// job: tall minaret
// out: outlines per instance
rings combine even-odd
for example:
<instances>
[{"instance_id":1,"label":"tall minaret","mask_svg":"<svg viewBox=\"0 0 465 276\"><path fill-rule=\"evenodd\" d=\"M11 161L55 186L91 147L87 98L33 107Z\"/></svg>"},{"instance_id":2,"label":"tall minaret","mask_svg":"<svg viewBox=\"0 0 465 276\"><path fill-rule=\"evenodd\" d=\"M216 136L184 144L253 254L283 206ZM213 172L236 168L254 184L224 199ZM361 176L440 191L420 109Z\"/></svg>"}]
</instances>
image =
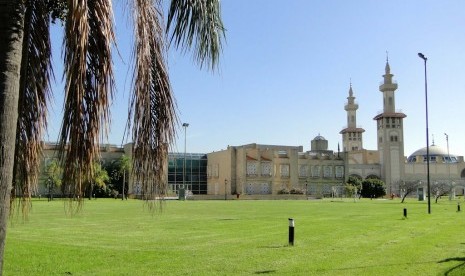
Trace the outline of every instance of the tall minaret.
<instances>
[{"instance_id":1,"label":"tall minaret","mask_svg":"<svg viewBox=\"0 0 465 276\"><path fill-rule=\"evenodd\" d=\"M363 139L362 134L365 130L362 128L358 128L356 122L356 112L358 108L358 104L355 101L355 97L353 96L352 83L350 83L349 95L347 104L345 105L345 109L347 113L347 127L340 131L340 134L342 134L343 144L343 151L346 152L354 151L363 149Z\"/></svg>"},{"instance_id":2,"label":"tall minaret","mask_svg":"<svg viewBox=\"0 0 465 276\"><path fill-rule=\"evenodd\" d=\"M405 170L403 128L403 119L407 116L403 113L397 112L395 108L395 91L398 87L397 83L393 81L393 75L390 71L390 66L387 58L385 67L384 82L379 86L379 90L383 93L383 112L374 117L377 122L377 142L381 168L381 179L385 182L388 194L394 193L399 195L399 181L403 179Z\"/></svg>"}]
</instances>

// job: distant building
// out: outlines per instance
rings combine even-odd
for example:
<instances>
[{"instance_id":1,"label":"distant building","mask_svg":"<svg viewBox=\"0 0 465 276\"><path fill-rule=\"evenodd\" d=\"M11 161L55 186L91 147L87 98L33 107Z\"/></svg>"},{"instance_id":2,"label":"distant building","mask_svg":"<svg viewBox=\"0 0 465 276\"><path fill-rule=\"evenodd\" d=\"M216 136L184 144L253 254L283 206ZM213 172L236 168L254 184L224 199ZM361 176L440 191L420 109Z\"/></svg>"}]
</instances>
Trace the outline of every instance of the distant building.
<instances>
[{"instance_id":1,"label":"distant building","mask_svg":"<svg viewBox=\"0 0 465 276\"><path fill-rule=\"evenodd\" d=\"M315 195L331 195L331 187L344 185L344 160L340 154L336 154L327 149L327 141L321 136L317 136L312 142L312 150L304 153L302 146L295 147L291 146L267 145L252 144L234 147L230 146L225 150L208 154L208 165L207 170L209 194L224 194L226 189L226 194L277 194L286 190L300 190Z\"/></svg>"}]
</instances>

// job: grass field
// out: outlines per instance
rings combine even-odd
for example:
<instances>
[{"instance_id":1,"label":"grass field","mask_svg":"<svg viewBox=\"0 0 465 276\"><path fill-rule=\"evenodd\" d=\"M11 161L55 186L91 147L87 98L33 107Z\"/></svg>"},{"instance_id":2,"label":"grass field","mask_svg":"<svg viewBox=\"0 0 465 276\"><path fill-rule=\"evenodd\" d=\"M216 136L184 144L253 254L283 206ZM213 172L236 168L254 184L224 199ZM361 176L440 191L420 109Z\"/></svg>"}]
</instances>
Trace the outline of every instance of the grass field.
<instances>
[{"instance_id":1,"label":"grass field","mask_svg":"<svg viewBox=\"0 0 465 276\"><path fill-rule=\"evenodd\" d=\"M457 212L457 201L442 200L438 204L432 203L432 214L428 215L426 202L410 201L401 205L400 200L323 200L306 201L302 200L250 201L243 200L225 201L167 201L163 206L163 211L153 215L144 208L143 202L134 200L99 199L85 202L83 211L72 218L65 216L63 201L33 201L33 210L27 223L15 218L8 230L5 256L4 275L243 275L260 274L291 275L465 275L465 212ZM295 246L288 246L288 218L295 218ZM408 209L408 219L403 219L403 207Z\"/></svg>"}]
</instances>

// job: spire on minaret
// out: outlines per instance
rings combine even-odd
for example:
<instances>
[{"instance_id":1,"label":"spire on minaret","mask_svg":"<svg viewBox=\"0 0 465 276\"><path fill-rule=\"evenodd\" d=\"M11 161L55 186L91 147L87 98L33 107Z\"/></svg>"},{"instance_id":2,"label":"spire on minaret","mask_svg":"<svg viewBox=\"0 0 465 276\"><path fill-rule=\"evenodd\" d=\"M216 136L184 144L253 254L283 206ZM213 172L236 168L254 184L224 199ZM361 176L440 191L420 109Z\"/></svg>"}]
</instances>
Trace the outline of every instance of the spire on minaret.
<instances>
[{"instance_id":1,"label":"spire on minaret","mask_svg":"<svg viewBox=\"0 0 465 276\"><path fill-rule=\"evenodd\" d=\"M349 97L353 97L353 93L351 79L350 80L350 86L349 93Z\"/></svg>"},{"instance_id":2,"label":"spire on minaret","mask_svg":"<svg viewBox=\"0 0 465 276\"><path fill-rule=\"evenodd\" d=\"M389 60L388 51L386 51L386 61L385 72L385 76L391 75L390 74L390 69Z\"/></svg>"}]
</instances>

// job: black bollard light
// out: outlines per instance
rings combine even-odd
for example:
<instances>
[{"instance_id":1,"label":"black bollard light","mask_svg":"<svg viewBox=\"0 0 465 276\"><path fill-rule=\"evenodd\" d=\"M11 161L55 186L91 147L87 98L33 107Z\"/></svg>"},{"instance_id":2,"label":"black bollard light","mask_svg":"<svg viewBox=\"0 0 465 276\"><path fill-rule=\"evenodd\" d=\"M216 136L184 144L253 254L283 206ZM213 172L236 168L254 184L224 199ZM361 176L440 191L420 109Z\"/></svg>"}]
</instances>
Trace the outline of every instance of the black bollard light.
<instances>
[{"instance_id":1,"label":"black bollard light","mask_svg":"<svg viewBox=\"0 0 465 276\"><path fill-rule=\"evenodd\" d=\"M457 208L457 212L460 212L461 211L460 206L460 202L458 202Z\"/></svg>"},{"instance_id":2,"label":"black bollard light","mask_svg":"<svg viewBox=\"0 0 465 276\"><path fill-rule=\"evenodd\" d=\"M404 218L407 218L407 208L404 208L403 210L403 214Z\"/></svg>"},{"instance_id":3,"label":"black bollard light","mask_svg":"<svg viewBox=\"0 0 465 276\"><path fill-rule=\"evenodd\" d=\"M293 246L294 244L294 219L290 218L288 219L289 221L289 245Z\"/></svg>"}]
</instances>

